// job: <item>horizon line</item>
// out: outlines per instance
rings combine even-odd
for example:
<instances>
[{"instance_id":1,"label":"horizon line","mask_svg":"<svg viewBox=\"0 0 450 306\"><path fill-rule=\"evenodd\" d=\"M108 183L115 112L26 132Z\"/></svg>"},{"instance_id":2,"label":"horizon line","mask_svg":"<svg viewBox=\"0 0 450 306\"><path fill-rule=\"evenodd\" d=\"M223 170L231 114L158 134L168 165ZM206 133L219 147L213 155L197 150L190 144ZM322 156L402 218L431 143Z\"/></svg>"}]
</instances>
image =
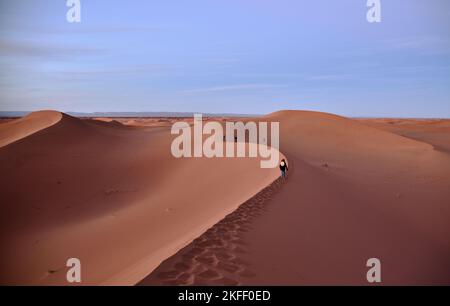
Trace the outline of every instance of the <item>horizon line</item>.
<instances>
[{"instance_id":1,"label":"horizon line","mask_svg":"<svg viewBox=\"0 0 450 306\"><path fill-rule=\"evenodd\" d=\"M34 112L43 111L55 111L67 114L75 117L86 118L98 117L117 118L129 118L138 117L147 118L170 117L190 117L196 114L201 114L208 117L262 117L271 113L260 114L242 113L207 113L191 111L169 112L171 111L96 111L92 112L74 111L63 111L47 109L41 109L43 110L27 111L0 111L0 118L18 118L23 117ZM401 119L424 120L450 120L450 117L415 117L407 116L403 117L399 116L348 116L321 111L307 110L291 110L294 111L304 111L326 113L340 116L355 119ZM141 116L133 116L131 115L146 114ZM123 114L120 116L115 116L119 114Z\"/></svg>"}]
</instances>

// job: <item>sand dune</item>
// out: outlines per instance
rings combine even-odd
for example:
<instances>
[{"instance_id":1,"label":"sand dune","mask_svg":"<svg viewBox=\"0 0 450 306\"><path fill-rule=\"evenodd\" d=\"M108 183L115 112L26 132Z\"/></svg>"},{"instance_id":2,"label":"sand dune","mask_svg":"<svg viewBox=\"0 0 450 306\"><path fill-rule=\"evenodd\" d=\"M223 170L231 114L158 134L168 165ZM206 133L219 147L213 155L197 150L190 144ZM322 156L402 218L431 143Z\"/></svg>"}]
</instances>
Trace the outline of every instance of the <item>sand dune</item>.
<instances>
[{"instance_id":1,"label":"sand dune","mask_svg":"<svg viewBox=\"0 0 450 306\"><path fill-rule=\"evenodd\" d=\"M404 137L345 118L323 113L292 111L284 111L269 115L265 119L280 121L281 133L281 151L288 157L291 170L287 181L263 192L243 206L242 211L237 211L177 254L167 260L140 284L216 284L221 283L250 285L259 284L321 285L338 284L366 284L367 260L374 257L381 259L383 284L450 284L450 188L450 155L436 150L429 144ZM258 211L258 217L249 216L246 211Z\"/></svg>"},{"instance_id":2,"label":"sand dune","mask_svg":"<svg viewBox=\"0 0 450 306\"><path fill-rule=\"evenodd\" d=\"M247 247L249 243L242 238L243 234L250 231L253 221L267 211L267 205L270 200L285 182L279 178L243 204L236 210L227 216L190 244L168 259L147 277L138 284L142 286L147 285L228 285L233 286L242 284L242 280L257 275L250 270L251 263L241 259L242 255L248 251Z\"/></svg>"},{"instance_id":3,"label":"sand dune","mask_svg":"<svg viewBox=\"0 0 450 306\"><path fill-rule=\"evenodd\" d=\"M0 125L0 148L30 135L55 124L61 119L61 114L57 112L53 111L41 111L32 113L25 117L20 119L7 122Z\"/></svg>"},{"instance_id":4,"label":"sand dune","mask_svg":"<svg viewBox=\"0 0 450 306\"><path fill-rule=\"evenodd\" d=\"M61 117L53 126L44 125L38 132L36 127L33 134L0 149L0 204L1 242L2 246L0 283L5 284L66 284L66 260L75 257L81 259L83 275L83 284L135 284L165 259L187 244L274 180L278 174L277 169L260 169L258 159L174 159L170 153L171 137L169 127L127 127L120 124L89 120L82 120L58 113L38 113L30 116L20 124L13 122L8 126L19 126L18 131L10 130L8 135L31 129L27 124L33 127L39 126L35 118L48 123L54 117Z\"/></svg>"},{"instance_id":5,"label":"sand dune","mask_svg":"<svg viewBox=\"0 0 450 306\"><path fill-rule=\"evenodd\" d=\"M381 129L392 132L399 135L428 143L434 146L438 150L450 153L450 120L436 119L435 120L431 119L359 119L359 121L365 124Z\"/></svg>"},{"instance_id":6,"label":"sand dune","mask_svg":"<svg viewBox=\"0 0 450 306\"><path fill-rule=\"evenodd\" d=\"M8 135L20 135L20 131L31 130L24 122L36 127L33 133L0 149L0 204L2 259L0 283L9 284L65 284L65 261L71 257L81 258L84 284L152 284L295 284L366 284L367 260L373 257L381 259L383 284L450 284L450 268L450 154L422 129L421 137L410 137L386 127L386 123L360 121L323 113L295 111L282 111L255 120L280 121L281 151L287 156L290 167L288 179L274 181L279 170L260 170L258 159L174 159L170 154L170 121L149 120L81 120L59 113L42 113L30 116L20 124L10 122ZM416 131L420 128L409 122L396 122L398 126ZM445 136L446 122L439 122L440 142ZM44 123L60 117L53 125L36 123L29 119L37 117Z\"/></svg>"}]
</instances>

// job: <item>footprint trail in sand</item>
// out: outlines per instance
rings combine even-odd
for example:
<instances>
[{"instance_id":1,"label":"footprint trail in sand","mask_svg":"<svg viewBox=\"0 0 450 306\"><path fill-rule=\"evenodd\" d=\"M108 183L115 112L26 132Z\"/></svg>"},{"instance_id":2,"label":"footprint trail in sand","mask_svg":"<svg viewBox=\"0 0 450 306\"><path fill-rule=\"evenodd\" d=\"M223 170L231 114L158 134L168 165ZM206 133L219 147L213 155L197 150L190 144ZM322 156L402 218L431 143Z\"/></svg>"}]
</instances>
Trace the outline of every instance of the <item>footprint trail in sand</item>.
<instances>
[{"instance_id":1,"label":"footprint trail in sand","mask_svg":"<svg viewBox=\"0 0 450 306\"><path fill-rule=\"evenodd\" d=\"M165 261L161 265L137 285L240 285L239 279L252 277L256 275L250 270L249 263L241 259L240 254L246 253L246 242L241 237L251 229L252 220L257 217L266 210L273 196L281 187L284 179L279 178L243 204L236 210L196 239L190 244Z\"/></svg>"}]
</instances>

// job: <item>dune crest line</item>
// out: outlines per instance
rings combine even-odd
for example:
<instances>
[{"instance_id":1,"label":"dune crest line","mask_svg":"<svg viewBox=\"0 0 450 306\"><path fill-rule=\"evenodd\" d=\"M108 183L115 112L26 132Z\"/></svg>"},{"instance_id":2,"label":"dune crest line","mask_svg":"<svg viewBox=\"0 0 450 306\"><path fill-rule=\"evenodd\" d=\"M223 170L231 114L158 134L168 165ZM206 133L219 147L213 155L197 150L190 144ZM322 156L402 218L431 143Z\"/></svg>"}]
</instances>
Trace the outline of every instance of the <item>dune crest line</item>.
<instances>
[{"instance_id":1,"label":"dune crest line","mask_svg":"<svg viewBox=\"0 0 450 306\"><path fill-rule=\"evenodd\" d=\"M247 200L231 213L174 255L165 260L161 265L140 282L137 286L148 285L239 285L240 283L235 276L250 278L255 275L249 267L249 263L241 259L239 255L246 252L246 242L242 239L242 235L250 230L252 221L266 210L270 201L284 183L284 179L278 178L254 196Z\"/></svg>"}]
</instances>

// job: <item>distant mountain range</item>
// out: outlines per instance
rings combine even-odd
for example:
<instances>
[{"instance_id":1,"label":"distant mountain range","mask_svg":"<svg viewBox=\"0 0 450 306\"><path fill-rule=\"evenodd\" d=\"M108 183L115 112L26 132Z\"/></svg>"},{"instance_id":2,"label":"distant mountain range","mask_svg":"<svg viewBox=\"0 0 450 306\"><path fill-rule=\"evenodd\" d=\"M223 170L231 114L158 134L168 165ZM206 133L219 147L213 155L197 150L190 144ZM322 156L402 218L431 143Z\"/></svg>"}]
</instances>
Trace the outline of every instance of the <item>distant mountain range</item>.
<instances>
[{"instance_id":1,"label":"distant mountain range","mask_svg":"<svg viewBox=\"0 0 450 306\"><path fill-rule=\"evenodd\" d=\"M195 114L201 114L205 117L257 117L262 115L248 114L240 114L220 113L216 114L212 113L190 112L95 112L91 113L75 112L64 112L70 115L75 117L86 118L97 117L120 118L136 118L143 117L141 118L162 117L191 117ZM28 111L0 111L0 118L14 118L23 117L32 112Z\"/></svg>"}]
</instances>

